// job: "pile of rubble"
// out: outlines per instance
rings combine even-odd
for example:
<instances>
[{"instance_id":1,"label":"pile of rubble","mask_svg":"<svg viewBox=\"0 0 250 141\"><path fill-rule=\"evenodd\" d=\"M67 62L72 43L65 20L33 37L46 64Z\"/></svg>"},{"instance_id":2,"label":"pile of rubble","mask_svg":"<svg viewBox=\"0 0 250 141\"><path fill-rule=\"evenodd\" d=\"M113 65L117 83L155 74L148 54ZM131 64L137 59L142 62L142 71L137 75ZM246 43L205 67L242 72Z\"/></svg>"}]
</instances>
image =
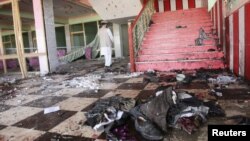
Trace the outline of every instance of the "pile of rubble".
<instances>
[{"instance_id":1,"label":"pile of rubble","mask_svg":"<svg viewBox=\"0 0 250 141\"><path fill-rule=\"evenodd\" d=\"M92 90L99 90L100 86L100 84L99 80L101 79L101 75L100 74L96 74L92 75L88 74L90 75L86 75L82 77L74 77L73 79L65 81L63 83L66 87L75 88L84 88Z\"/></svg>"},{"instance_id":2,"label":"pile of rubble","mask_svg":"<svg viewBox=\"0 0 250 141\"><path fill-rule=\"evenodd\" d=\"M207 122L208 118L219 117L224 117L226 116L225 112L216 100L201 99L192 93L175 91L178 85L188 85L198 79L202 80L215 86L219 85L221 87L237 82L237 78L230 75L212 75L205 72L188 73L188 74L179 73L169 76L160 75L153 71L148 71L143 74L145 83L150 82L152 83L165 84L161 82L169 83L166 85L159 86L146 101L140 102L130 98L124 98L117 96L100 100L95 103L94 107L85 114L87 118L86 124L97 130L105 131L107 140L117 141L120 140L128 140L135 141L137 140L134 134L129 129L128 121L133 121L133 127L144 139L151 140L162 140L172 128L180 129L183 130L189 134L191 134L198 130L203 125ZM215 91L216 96L222 95ZM170 82L175 82L175 85L170 85Z\"/></svg>"},{"instance_id":3,"label":"pile of rubble","mask_svg":"<svg viewBox=\"0 0 250 141\"><path fill-rule=\"evenodd\" d=\"M116 141L121 140L135 140L135 138L129 134L129 130L126 130L127 126L126 124L128 119L133 119L135 129L146 139L151 140L160 140L164 138L165 133L167 133L170 128L176 128L181 129L185 131L190 134L197 130L198 130L199 126L207 121L207 117L212 116L225 116L223 109L218 105L212 101L206 102L199 100L191 95L187 93L177 93L170 87L165 87L160 90L155 92L155 94L144 103L136 105L134 99L127 98L123 98L118 96L100 100L95 105L91 110L86 113L87 120L87 124L91 126L96 130L101 130L106 132L108 140Z\"/></svg>"}]
</instances>

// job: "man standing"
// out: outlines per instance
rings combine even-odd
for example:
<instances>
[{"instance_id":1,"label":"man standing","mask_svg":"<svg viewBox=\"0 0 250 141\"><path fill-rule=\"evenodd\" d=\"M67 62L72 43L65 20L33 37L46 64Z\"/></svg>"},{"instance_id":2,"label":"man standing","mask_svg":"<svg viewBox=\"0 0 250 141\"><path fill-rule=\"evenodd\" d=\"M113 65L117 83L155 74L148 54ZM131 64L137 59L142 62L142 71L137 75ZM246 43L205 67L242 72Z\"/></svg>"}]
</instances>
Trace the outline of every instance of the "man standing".
<instances>
[{"instance_id":1,"label":"man standing","mask_svg":"<svg viewBox=\"0 0 250 141\"><path fill-rule=\"evenodd\" d=\"M102 21L100 25L99 33L98 33L100 40L100 54L101 56L104 55L105 61L105 71L107 71L110 67L112 63L112 45L114 41L113 41L114 39L111 31L107 26L108 22L106 21Z\"/></svg>"}]
</instances>

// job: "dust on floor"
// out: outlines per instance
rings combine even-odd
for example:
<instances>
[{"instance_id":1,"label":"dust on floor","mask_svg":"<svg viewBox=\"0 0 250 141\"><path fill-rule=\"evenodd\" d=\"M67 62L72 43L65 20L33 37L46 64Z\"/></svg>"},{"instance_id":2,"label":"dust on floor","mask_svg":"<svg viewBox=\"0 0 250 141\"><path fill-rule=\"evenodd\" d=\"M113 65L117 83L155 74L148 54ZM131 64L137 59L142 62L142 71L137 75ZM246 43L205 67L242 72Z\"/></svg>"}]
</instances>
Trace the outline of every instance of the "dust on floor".
<instances>
[{"instance_id":1,"label":"dust on floor","mask_svg":"<svg viewBox=\"0 0 250 141\"><path fill-rule=\"evenodd\" d=\"M119 96L134 99L141 102L145 101L151 96L155 94L155 89L162 86L172 85L176 92L186 92L191 93L198 98L208 100L215 100L225 111L227 117L208 118L208 121L199 128L199 130L190 135L183 130L175 129L168 130L164 140L169 141L202 141L207 140L207 125L212 124L237 124L238 121L232 120L227 120L229 117L242 115L243 116L250 117L250 89L249 85L243 81L238 81L235 83L227 85L222 88L215 84L209 83L202 73L198 78L192 80L190 84L179 83L175 81L176 72L172 73L166 73L156 74L160 77L156 81L144 80L145 76L138 73L131 74L127 72L127 60L116 60L110 72L104 72L103 61L86 61L80 60L73 63L61 66L56 73L42 77L36 76L26 79L12 80L14 79L7 79L1 83L0 88L1 95L0 98L0 140L24 140L28 141L61 140L70 140L74 141L81 140L87 141L98 140L106 140L105 134L94 130L85 124L86 120L85 113L91 109L96 101L115 96ZM44 109L50 107L54 107L59 106L60 110L48 114L44 114ZM229 74L220 70L219 72L207 72L204 74L211 76L218 76L218 74ZM222 96L216 96L216 92L211 94L211 90L222 93ZM137 140L145 140L137 133ZM78 81L71 82L77 78L83 78ZM131 124L130 129L136 131ZM91 78L96 78L92 82ZM80 85L82 83L86 84L84 86ZM84 78L90 78L89 80Z\"/></svg>"}]
</instances>

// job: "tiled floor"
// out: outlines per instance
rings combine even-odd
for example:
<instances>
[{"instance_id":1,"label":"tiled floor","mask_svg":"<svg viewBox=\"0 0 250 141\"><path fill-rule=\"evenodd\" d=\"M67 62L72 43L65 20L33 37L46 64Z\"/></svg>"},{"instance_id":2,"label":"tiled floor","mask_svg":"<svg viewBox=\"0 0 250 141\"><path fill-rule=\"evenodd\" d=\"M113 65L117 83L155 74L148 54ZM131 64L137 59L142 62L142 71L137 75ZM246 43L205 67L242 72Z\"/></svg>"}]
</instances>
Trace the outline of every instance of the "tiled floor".
<instances>
[{"instance_id":1,"label":"tiled floor","mask_svg":"<svg viewBox=\"0 0 250 141\"><path fill-rule=\"evenodd\" d=\"M0 108L1 106L0 111L1 112L3 112L11 108L12 106L4 104L0 104Z\"/></svg>"},{"instance_id":2,"label":"tiled floor","mask_svg":"<svg viewBox=\"0 0 250 141\"><path fill-rule=\"evenodd\" d=\"M40 108L29 107L19 106L20 107L15 107L11 108L8 110L0 113L0 124L5 125L11 125L16 123L20 121L41 111L43 110Z\"/></svg>"},{"instance_id":3,"label":"tiled floor","mask_svg":"<svg viewBox=\"0 0 250 141\"><path fill-rule=\"evenodd\" d=\"M24 105L24 106L33 107L43 108L50 107L56 104L57 103L67 99L67 97L62 97L51 96L47 97L43 97L43 98L32 101Z\"/></svg>"},{"instance_id":4,"label":"tiled floor","mask_svg":"<svg viewBox=\"0 0 250 141\"><path fill-rule=\"evenodd\" d=\"M56 77L51 80L45 80L48 82L37 82L32 88L30 82L31 81L25 80L21 85L25 92L16 96L12 99L6 100L0 107L0 140L16 140L18 139L30 141L32 140L41 141L59 140L62 141L66 140L79 141L88 141L99 140L97 141L105 140L101 133L94 130L89 126L83 124L86 120L84 113L90 109L98 99L110 97L115 95L119 95L125 97L134 98L144 94L140 93L144 88L149 89L153 89L157 86L153 84L148 85L143 83L143 78L129 78L127 74L120 74L116 75L106 74L112 76L112 79L106 78L100 81L100 90L88 90L80 88L70 88L62 87L61 82L56 82ZM55 106L60 106L60 111L47 114L44 114L43 108L52 107ZM44 86L40 88L39 84ZM26 87L31 87L30 90Z\"/></svg>"},{"instance_id":5,"label":"tiled floor","mask_svg":"<svg viewBox=\"0 0 250 141\"><path fill-rule=\"evenodd\" d=\"M69 79L71 76L58 75L54 76L52 80L37 80L33 87L29 89L27 87L31 86L31 81L25 80L25 83L22 83L23 90L20 94L13 98L0 103L0 141L8 141L6 140L14 141L18 140L23 141L53 141L59 140L62 141L101 141L105 140L101 133L94 130L89 126L83 124L86 120L84 113L93 107L94 103L100 99L120 95L120 96L144 100L151 96L159 85L155 83L143 83L143 77L129 78L127 74L107 74L106 78L101 80L101 86L99 91L91 90L86 90L82 88L68 88L63 86L61 82L64 80ZM197 94L208 93L209 86L204 83L196 83L192 85L179 87L179 89L188 89L189 92L196 92ZM219 99L223 102L225 99L229 100L233 98L233 93L241 96L238 100L250 100L249 90L245 89L244 91L234 91L228 90L224 93L230 93L225 97ZM230 111L226 111L228 115L237 115L242 113L249 114L240 108L242 110L233 109L229 106L222 107ZM47 114L44 114L44 108L50 107L53 106L60 106L60 111ZM231 106L238 107L231 102L226 104ZM183 132L178 136L175 137L180 139ZM249 107L250 105L244 101L245 105ZM43 85L45 87L40 88L39 84ZM56 77L60 78L59 82ZM109 76L113 76L110 80Z\"/></svg>"},{"instance_id":6,"label":"tiled floor","mask_svg":"<svg viewBox=\"0 0 250 141\"><path fill-rule=\"evenodd\" d=\"M77 112L71 111L60 110L60 111L55 112L47 114L43 114L45 113L42 111L25 119L18 122L12 125L13 126L30 129L33 129L41 131L47 131L54 127L63 121L75 114Z\"/></svg>"},{"instance_id":7,"label":"tiled floor","mask_svg":"<svg viewBox=\"0 0 250 141\"><path fill-rule=\"evenodd\" d=\"M44 134L44 132L42 131L40 131L32 129L27 129L15 127L8 127L1 130L0 131L0 140L3 141L32 141L39 137L40 136Z\"/></svg>"}]
</instances>

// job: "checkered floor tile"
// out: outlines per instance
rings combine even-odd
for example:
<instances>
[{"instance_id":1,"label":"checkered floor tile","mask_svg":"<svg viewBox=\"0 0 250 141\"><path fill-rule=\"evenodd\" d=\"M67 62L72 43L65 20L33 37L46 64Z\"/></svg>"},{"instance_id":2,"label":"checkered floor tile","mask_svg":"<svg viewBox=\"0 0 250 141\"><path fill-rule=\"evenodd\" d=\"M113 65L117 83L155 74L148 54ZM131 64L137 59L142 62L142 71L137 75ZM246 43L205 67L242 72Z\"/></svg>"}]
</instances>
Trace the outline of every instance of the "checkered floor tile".
<instances>
[{"instance_id":1,"label":"checkered floor tile","mask_svg":"<svg viewBox=\"0 0 250 141\"><path fill-rule=\"evenodd\" d=\"M11 125L17 122L27 118L28 117L33 115L43 110L39 108L30 107L26 107L20 106L19 107L15 107L8 110L0 113L0 124L3 125Z\"/></svg>"},{"instance_id":2,"label":"checkered floor tile","mask_svg":"<svg viewBox=\"0 0 250 141\"><path fill-rule=\"evenodd\" d=\"M62 135L60 134L47 132L47 133L34 140L35 141L95 141L95 139L83 137L78 136Z\"/></svg>"},{"instance_id":3,"label":"checkered floor tile","mask_svg":"<svg viewBox=\"0 0 250 141\"><path fill-rule=\"evenodd\" d=\"M0 131L0 140L3 141L32 141L39 137L40 136L44 134L44 133L45 132L41 131L34 130L15 127L8 127L1 130Z\"/></svg>"},{"instance_id":4,"label":"checkered floor tile","mask_svg":"<svg viewBox=\"0 0 250 141\"><path fill-rule=\"evenodd\" d=\"M157 85L143 83L143 78L123 78L125 75L118 75L112 78L107 77L101 81L100 89L98 91L94 90L88 90L80 88L63 88L60 83L53 82L54 87L48 85L46 89L39 87L40 81L36 83L29 89L24 90L25 95L21 95L6 101L0 105L0 140L18 139L42 141L49 140L54 140L91 141L95 140L100 141L105 140L105 136L100 132L94 131L90 126L84 125L86 120L84 113L92 108L97 100L118 95L123 97L134 98L144 98L150 90L155 88ZM53 106L59 106L60 110L52 113L44 114L44 108L52 107ZM22 85L24 88L32 85L26 80Z\"/></svg>"},{"instance_id":5,"label":"checkered floor tile","mask_svg":"<svg viewBox=\"0 0 250 141\"><path fill-rule=\"evenodd\" d=\"M85 116L83 112L79 112L74 115L60 124L56 126L48 132L56 133L60 134L65 135L65 134L73 136L80 136L90 138L97 138L101 133L102 132L98 132L92 129L91 127L84 125L83 124L86 120Z\"/></svg>"},{"instance_id":6,"label":"checkered floor tile","mask_svg":"<svg viewBox=\"0 0 250 141\"><path fill-rule=\"evenodd\" d=\"M111 91L112 90L106 89L104 90L102 89L98 90L88 90L78 94L73 97L77 97L92 98L99 98L103 97L103 96Z\"/></svg>"},{"instance_id":7,"label":"checkered floor tile","mask_svg":"<svg viewBox=\"0 0 250 141\"><path fill-rule=\"evenodd\" d=\"M42 108L46 108L54 105L59 102L67 99L67 97L62 97L48 96L50 97L46 97L39 99L35 100L24 105L24 106L35 107Z\"/></svg>"},{"instance_id":8,"label":"checkered floor tile","mask_svg":"<svg viewBox=\"0 0 250 141\"><path fill-rule=\"evenodd\" d=\"M61 108L60 109L64 110L73 111L80 111L84 108L88 106L98 100L97 98L84 98L76 97L73 97L69 98L55 105L57 105Z\"/></svg>"},{"instance_id":9,"label":"checkered floor tile","mask_svg":"<svg viewBox=\"0 0 250 141\"><path fill-rule=\"evenodd\" d=\"M117 88L117 89L132 90L140 90L145 89L143 88L147 85L143 83L124 83Z\"/></svg>"},{"instance_id":10,"label":"checkered floor tile","mask_svg":"<svg viewBox=\"0 0 250 141\"><path fill-rule=\"evenodd\" d=\"M0 104L0 112L3 112L10 109L12 106L3 104Z\"/></svg>"},{"instance_id":11,"label":"checkered floor tile","mask_svg":"<svg viewBox=\"0 0 250 141\"><path fill-rule=\"evenodd\" d=\"M8 126L0 125L0 130L1 130L7 127Z\"/></svg>"},{"instance_id":12,"label":"checkered floor tile","mask_svg":"<svg viewBox=\"0 0 250 141\"><path fill-rule=\"evenodd\" d=\"M47 114L43 114L45 113L43 111L36 114L21 121L13 125L14 126L23 128L32 129L43 131L47 131L54 127L68 118L75 114L77 112L71 111L60 110L60 111L55 112Z\"/></svg>"},{"instance_id":13,"label":"checkered floor tile","mask_svg":"<svg viewBox=\"0 0 250 141\"><path fill-rule=\"evenodd\" d=\"M155 94L155 89L160 85L155 83L144 83L142 77L134 78L127 78L127 75L120 74L115 76L112 74L106 74L112 76L112 79L105 75L105 78L101 80L100 90L88 90L81 88L67 88L62 86L60 81L52 80L54 87L47 85L48 89L41 88L38 86L41 82L34 83L32 88L24 90L25 95L15 97L0 104L0 140L6 140L49 141L53 140L68 141L105 141L105 135L100 132L94 131L91 127L84 124L86 120L84 113L91 109L99 99L102 99L118 95L123 97L132 98L143 101ZM183 85L178 89L182 90L185 89L190 92L194 92L199 94L208 93L208 84L198 82L187 86ZM44 114L44 109L52 106L59 106L60 110L52 113ZM28 87L24 84L30 85L26 79L27 82L21 84L23 88ZM66 77L61 80L61 81L66 79Z\"/></svg>"}]
</instances>

